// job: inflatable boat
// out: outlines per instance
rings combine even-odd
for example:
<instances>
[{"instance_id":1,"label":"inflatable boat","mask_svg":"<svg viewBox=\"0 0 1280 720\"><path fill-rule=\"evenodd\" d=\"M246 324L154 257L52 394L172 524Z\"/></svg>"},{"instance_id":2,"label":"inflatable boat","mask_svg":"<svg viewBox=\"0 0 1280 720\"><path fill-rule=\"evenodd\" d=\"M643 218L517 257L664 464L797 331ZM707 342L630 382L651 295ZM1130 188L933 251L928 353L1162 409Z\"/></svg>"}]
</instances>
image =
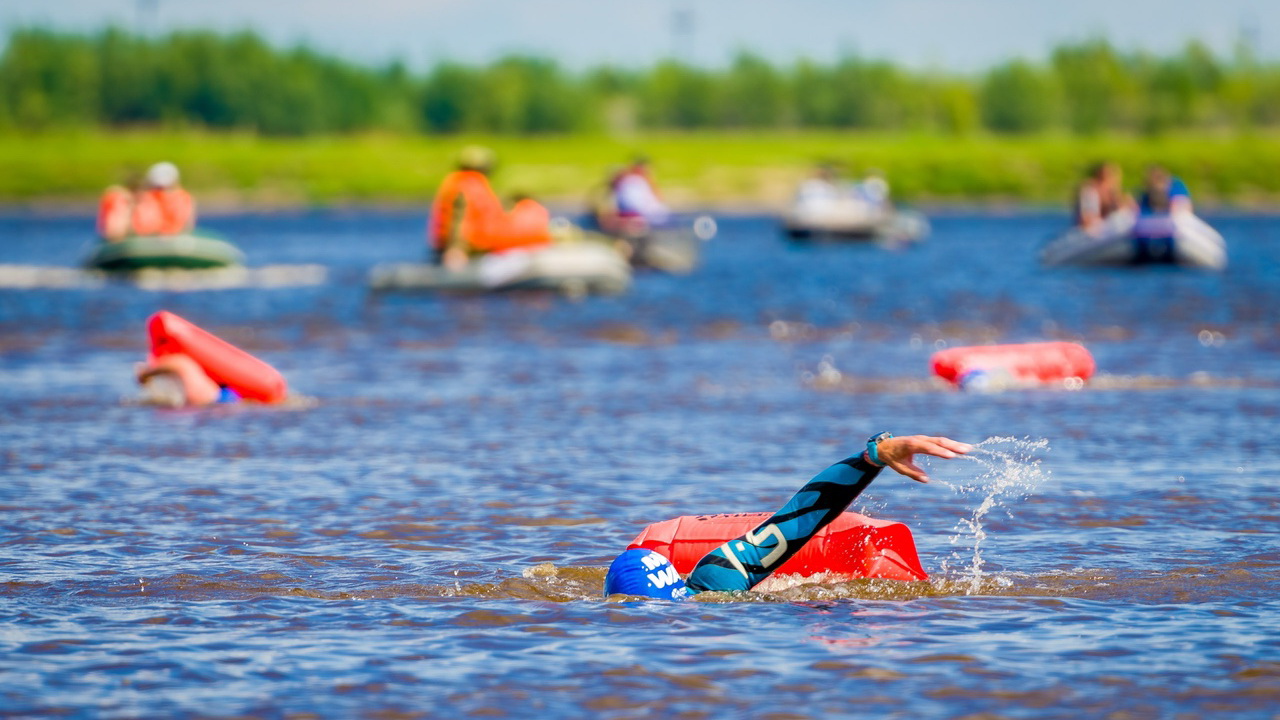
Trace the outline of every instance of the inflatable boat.
<instances>
[{"instance_id":1,"label":"inflatable boat","mask_svg":"<svg viewBox=\"0 0 1280 720\"><path fill-rule=\"evenodd\" d=\"M1220 234L1200 218L1189 213L1181 213L1170 216L1140 216L1126 212L1112 214L1099 230L1093 232L1074 227L1050 243L1041 253L1041 262L1047 266L1123 266L1161 264L1220 270L1226 267L1227 259L1225 242Z\"/></svg>"},{"instance_id":2,"label":"inflatable boat","mask_svg":"<svg viewBox=\"0 0 1280 720\"><path fill-rule=\"evenodd\" d=\"M897 209L871 203L856 196L839 196L830 198L812 199L795 203L783 218L783 231L793 241L873 241L914 242L924 239L929 233L930 227L926 218L918 212Z\"/></svg>"},{"instance_id":3,"label":"inflatable boat","mask_svg":"<svg viewBox=\"0 0 1280 720\"><path fill-rule=\"evenodd\" d=\"M717 224L711 216L701 215L691 221L670 222L660 227L653 227L642 218L623 218L600 212L594 212L588 215L587 225L596 232L617 241L635 269L652 269L674 274L687 274L695 268L700 258L701 242L711 240L718 232Z\"/></svg>"},{"instance_id":4,"label":"inflatable boat","mask_svg":"<svg viewBox=\"0 0 1280 720\"><path fill-rule=\"evenodd\" d=\"M687 274L696 267L700 256L700 241L688 230L671 228L651 230L643 233L621 235L618 239L633 267L651 269L674 274Z\"/></svg>"},{"instance_id":5,"label":"inflatable boat","mask_svg":"<svg viewBox=\"0 0 1280 720\"><path fill-rule=\"evenodd\" d=\"M920 581L929 578L920 563L910 530L904 524L870 518L856 513L845 512L820 531L798 552L779 567L776 572L807 577L822 573L831 573L852 578L879 578L903 581ZM770 517L769 512L713 515L683 516L648 526L628 545L628 549L643 548L655 551L667 558L680 574L688 574L705 554L722 544L753 530Z\"/></svg>"},{"instance_id":6,"label":"inflatable boat","mask_svg":"<svg viewBox=\"0 0 1280 720\"><path fill-rule=\"evenodd\" d=\"M207 269L239 266L243 264L244 257L240 250L227 241L207 235L196 234L157 236L133 236L118 242L102 242L85 262L87 268L112 272L127 272L153 268L178 269Z\"/></svg>"},{"instance_id":7,"label":"inflatable boat","mask_svg":"<svg viewBox=\"0 0 1280 720\"><path fill-rule=\"evenodd\" d=\"M509 290L551 290L571 295L600 294L619 294L630 286L631 270L627 261L617 250L606 244L590 242L575 242L555 245L538 250L516 250L485 255L459 270L451 270L438 265L423 263L401 263L378 265L371 271L370 282L373 289L383 291L490 292Z\"/></svg>"}]
</instances>

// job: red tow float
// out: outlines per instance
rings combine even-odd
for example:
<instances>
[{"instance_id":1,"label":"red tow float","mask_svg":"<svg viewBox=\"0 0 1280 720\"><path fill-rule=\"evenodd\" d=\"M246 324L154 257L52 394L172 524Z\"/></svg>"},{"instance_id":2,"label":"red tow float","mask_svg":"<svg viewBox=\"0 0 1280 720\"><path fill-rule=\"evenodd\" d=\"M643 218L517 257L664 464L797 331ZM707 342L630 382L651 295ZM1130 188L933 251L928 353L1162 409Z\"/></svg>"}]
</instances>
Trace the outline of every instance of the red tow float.
<instances>
[{"instance_id":1,"label":"red tow float","mask_svg":"<svg viewBox=\"0 0 1280 720\"><path fill-rule=\"evenodd\" d=\"M148 321L151 348L148 364L153 366L174 364L173 356L184 356L193 361L213 383L231 389L242 398L264 403L282 402L287 394L287 382L276 369L259 359L170 312L162 311L153 315Z\"/></svg>"},{"instance_id":2,"label":"red tow float","mask_svg":"<svg viewBox=\"0 0 1280 720\"><path fill-rule=\"evenodd\" d=\"M919 560L910 529L902 523L874 519L847 511L820 531L798 552L778 568L777 574L795 574L803 577L828 572L859 578L880 578L904 581L920 581L928 578ZM705 554L722 544L753 530L771 516L769 512L684 516L648 525L627 547L653 550L668 558L679 573L689 573Z\"/></svg>"},{"instance_id":3,"label":"red tow float","mask_svg":"<svg viewBox=\"0 0 1280 720\"><path fill-rule=\"evenodd\" d=\"M1075 379L1086 381L1095 373L1095 362L1088 350L1079 343L1055 342L958 347L936 352L931 359L933 372L946 381L962 386L972 377L979 374L1003 376L1006 382L1022 386L1060 384Z\"/></svg>"}]
</instances>

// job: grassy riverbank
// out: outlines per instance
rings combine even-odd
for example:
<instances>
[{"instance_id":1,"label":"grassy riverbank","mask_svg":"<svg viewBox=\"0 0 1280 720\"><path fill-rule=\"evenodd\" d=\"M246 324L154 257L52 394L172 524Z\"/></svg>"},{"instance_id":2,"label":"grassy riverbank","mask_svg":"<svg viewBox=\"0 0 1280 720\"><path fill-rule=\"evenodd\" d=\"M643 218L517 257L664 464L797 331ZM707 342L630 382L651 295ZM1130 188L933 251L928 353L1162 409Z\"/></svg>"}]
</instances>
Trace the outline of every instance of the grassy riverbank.
<instances>
[{"instance_id":1,"label":"grassy riverbank","mask_svg":"<svg viewBox=\"0 0 1280 720\"><path fill-rule=\"evenodd\" d=\"M1124 164L1131 184L1144 164L1160 160L1185 177L1198 199L1214 203L1256 206L1280 204L1280 135L1177 134L1152 139L1115 135L1089 139L1066 135L1019 137L828 133L752 133L649 134L626 138L594 136L500 137L441 137L370 135L293 139L196 132L110 133L89 131L31 135L0 134L0 203L91 203L101 188L159 159L171 159L182 167L185 181L206 207L285 206L338 203L425 204L459 147L471 141L491 145L503 160L495 181L500 190L528 192L555 202L577 203L610 165L641 151L653 158L655 172L673 203L688 207L776 208L817 159L838 160L855 172L877 167L887 174L899 199L920 202L1005 202L1062 204L1085 165L1095 158L1111 157Z\"/></svg>"}]
</instances>

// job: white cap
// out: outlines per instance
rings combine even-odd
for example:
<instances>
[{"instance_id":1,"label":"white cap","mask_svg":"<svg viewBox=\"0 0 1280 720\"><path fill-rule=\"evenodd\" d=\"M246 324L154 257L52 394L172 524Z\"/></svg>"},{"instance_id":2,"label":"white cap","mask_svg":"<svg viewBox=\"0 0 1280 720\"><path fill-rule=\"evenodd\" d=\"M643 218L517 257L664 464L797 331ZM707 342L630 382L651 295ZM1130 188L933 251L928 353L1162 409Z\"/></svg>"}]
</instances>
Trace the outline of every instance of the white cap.
<instances>
[{"instance_id":1,"label":"white cap","mask_svg":"<svg viewBox=\"0 0 1280 720\"><path fill-rule=\"evenodd\" d=\"M165 161L157 163L153 165L147 170L145 178L147 185L159 188L166 188L175 186L179 183L180 174L178 169L173 163Z\"/></svg>"}]
</instances>

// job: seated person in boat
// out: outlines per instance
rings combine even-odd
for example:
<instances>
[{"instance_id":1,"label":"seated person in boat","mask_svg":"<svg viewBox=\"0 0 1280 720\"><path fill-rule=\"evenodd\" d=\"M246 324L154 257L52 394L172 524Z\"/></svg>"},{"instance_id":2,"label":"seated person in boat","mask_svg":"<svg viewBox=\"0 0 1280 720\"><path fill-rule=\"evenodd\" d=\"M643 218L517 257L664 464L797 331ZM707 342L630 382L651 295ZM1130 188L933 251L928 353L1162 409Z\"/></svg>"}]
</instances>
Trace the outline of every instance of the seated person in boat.
<instances>
[{"instance_id":1,"label":"seated person in boat","mask_svg":"<svg viewBox=\"0 0 1280 720\"><path fill-rule=\"evenodd\" d=\"M828 163L820 163L815 169L812 175L801 183L797 190L795 200L797 204L828 202L838 199L842 193L838 179L838 172L834 164Z\"/></svg>"},{"instance_id":2,"label":"seated person in boat","mask_svg":"<svg viewBox=\"0 0 1280 720\"><path fill-rule=\"evenodd\" d=\"M1171 174L1168 169L1160 165L1150 165L1146 172L1143 191L1139 204L1140 212L1144 215L1168 215L1185 212L1192 213L1192 205L1189 190L1181 179Z\"/></svg>"},{"instance_id":3,"label":"seated person in boat","mask_svg":"<svg viewBox=\"0 0 1280 720\"><path fill-rule=\"evenodd\" d=\"M650 173L648 157L638 155L629 165L614 175L610 184L612 201L617 221L624 229L634 229L643 232L646 228L663 225L669 221L671 213L667 205L663 202Z\"/></svg>"},{"instance_id":4,"label":"seated person in boat","mask_svg":"<svg viewBox=\"0 0 1280 720\"><path fill-rule=\"evenodd\" d=\"M840 201L847 202L852 201L871 211L888 211L892 209L889 184L882 173L877 170L872 170L860 181L855 182L841 181L837 167L832 163L822 163L817 166L812 176L801 183L796 193L795 202L798 206L814 206L821 207Z\"/></svg>"},{"instance_id":5,"label":"seated person in boat","mask_svg":"<svg viewBox=\"0 0 1280 720\"><path fill-rule=\"evenodd\" d=\"M451 269L459 269L467 265L472 256L518 248L533 248L551 244L550 216L545 207L530 198L520 198L510 211L506 210L487 179L495 164L494 154L487 148L469 145L459 153L457 169L444 178L433 202L428 231L434 261Z\"/></svg>"},{"instance_id":6,"label":"seated person in boat","mask_svg":"<svg viewBox=\"0 0 1280 720\"><path fill-rule=\"evenodd\" d=\"M837 518L886 466L917 482L928 482L927 474L913 462L916 453L952 459L973 449L970 445L942 437L912 436L894 437L888 433L880 433L870 438L864 451L826 469L807 483L776 513L754 530L715 549L701 559L685 581L681 581L666 561L651 551L635 549L625 552L611 565L605 584L605 595L616 593L679 600L691 593L710 591L746 591L758 584L802 548L817 532Z\"/></svg>"},{"instance_id":7,"label":"seated person in boat","mask_svg":"<svg viewBox=\"0 0 1280 720\"><path fill-rule=\"evenodd\" d=\"M1094 164L1090 169L1085 179L1077 189L1074 200L1074 214L1076 226L1089 231L1097 230L1110 216L1119 210L1133 210L1133 200L1123 189L1121 168L1114 162L1105 161Z\"/></svg>"},{"instance_id":8,"label":"seated person in boat","mask_svg":"<svg viewBox=\"0 0 1280 720\"><path fill-rule=\"evenodd\" d=\"M194 228L196 214L194 201L189 193L181 187L179 170L172 162L159 162L148 168L142 183L132 183L128 186L112 186L106 190L100 202L97 226L100 237L109 242L118 242L130 236L165 235L177 235L189 232Z\"/></svg>"},{"instance_id":9,"label":"seated person in boat","mask_svg":"<svg viewBox=\"0 0 1280 720\"><path fill-rule=\"evenodd\" d=\"M874 207L884 210L892 210L892 204L890 198L890 186L883 174L877 170L871 170L862 181L855 184L852 189L854 196Z\"/></svg>"}]
</instances>

